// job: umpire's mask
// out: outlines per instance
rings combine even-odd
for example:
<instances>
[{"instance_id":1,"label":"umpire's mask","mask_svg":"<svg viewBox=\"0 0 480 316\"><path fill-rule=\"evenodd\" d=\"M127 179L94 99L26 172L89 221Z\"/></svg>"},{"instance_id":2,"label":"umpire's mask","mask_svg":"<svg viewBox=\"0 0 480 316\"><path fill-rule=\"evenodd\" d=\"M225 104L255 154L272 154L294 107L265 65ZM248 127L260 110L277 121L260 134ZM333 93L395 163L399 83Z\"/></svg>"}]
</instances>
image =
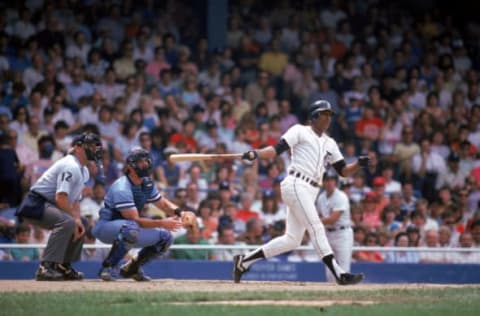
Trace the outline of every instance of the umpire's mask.
<instances>
[{"instance_id":1,"label":"umpire's mask","mask_svg":"<svg viewBox=\"0 0 480 316\"><path fill-rule=\"evenodd\" d=\"M103 149L101 141L99 136L93 133L83 133L73 141L75 145L83 146L88 161L94 161L98 162L102 160L103 156Z\"/></svg>"}]
</instances>

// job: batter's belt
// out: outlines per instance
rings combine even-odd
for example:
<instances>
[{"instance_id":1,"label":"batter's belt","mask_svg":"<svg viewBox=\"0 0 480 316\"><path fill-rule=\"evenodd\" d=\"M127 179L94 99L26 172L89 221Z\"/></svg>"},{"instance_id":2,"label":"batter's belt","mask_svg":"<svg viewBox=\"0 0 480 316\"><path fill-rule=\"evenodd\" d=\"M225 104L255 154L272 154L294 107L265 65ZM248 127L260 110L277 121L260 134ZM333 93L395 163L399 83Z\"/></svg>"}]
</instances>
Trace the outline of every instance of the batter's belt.
<instances>
[{"instance_id":1,"label":"batter's belt","mask_svg":"<svg viewBox=\"0 0 480 316\"><path fill-rule=\"evenodd\" d=\"M325 229L329 232L333 232L343 230L350 228L350 226L339 226L335 227L328 227Z\"/></svg>"},{"instance_id":2,"label":"batter's belt","mask_svg":"<svg viewBox=\"0 0 480 316\"><path fill-rule=\"evenodd\" d=\"M320 186L317 182L313 180L309 177L299 172L294 170L291 170L290 169L289 174L306 182L312 186L316 188L320 188Z\"/></svg>"}]
</instances>

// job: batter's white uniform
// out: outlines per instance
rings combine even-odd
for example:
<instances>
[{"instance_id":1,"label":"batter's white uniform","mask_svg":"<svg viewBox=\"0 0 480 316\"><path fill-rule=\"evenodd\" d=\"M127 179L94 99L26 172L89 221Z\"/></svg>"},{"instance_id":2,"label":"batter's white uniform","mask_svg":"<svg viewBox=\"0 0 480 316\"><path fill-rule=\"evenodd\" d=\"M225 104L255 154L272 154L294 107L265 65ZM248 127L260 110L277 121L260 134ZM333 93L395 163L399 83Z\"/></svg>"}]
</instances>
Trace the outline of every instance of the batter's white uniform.
<instances>
[{"instance_id":1,"label":"batter's white uniform","mask_svg":"<svg viewBox=\"0 0 480 316\"><path fill-rule=\"evenodd\" d=\"M353 243L353 231L350 224L350 205L348 197L344 192L336 188L329 196L326 191L322 192L317 199L316 206L318 213L321 217L329 217L333 211L338 211L342 213L334 225L326 225L326 233L329 243L333 250L336 259L341 268L348 272L350 271ZM335 283L335 279L332 273L327 268L326 271L327 280Z\"/></svg>"},{"instance_id":2,"label":"batter's white uniform","mask_svg":"<svg viewBox=\"0 0 480 316\"><path fill-rule=\"evenodd\" d=\"M326 236L324 226L320 220L315 205L315 200L319 193L321 180L325 171L326 164L332 164L343 159L342 155L335 140L325 134L318 136L311 127L297 124L291 127L282 137L289 145L291 152L291 163L288 169L288 175L281 183L281 193L284 201L288 207L286 222L286 233L261 247L265 256L269 258L294 249L300 245L306 229L318 255L322 258L333 253Z\"/></svg>"}]
</instances>

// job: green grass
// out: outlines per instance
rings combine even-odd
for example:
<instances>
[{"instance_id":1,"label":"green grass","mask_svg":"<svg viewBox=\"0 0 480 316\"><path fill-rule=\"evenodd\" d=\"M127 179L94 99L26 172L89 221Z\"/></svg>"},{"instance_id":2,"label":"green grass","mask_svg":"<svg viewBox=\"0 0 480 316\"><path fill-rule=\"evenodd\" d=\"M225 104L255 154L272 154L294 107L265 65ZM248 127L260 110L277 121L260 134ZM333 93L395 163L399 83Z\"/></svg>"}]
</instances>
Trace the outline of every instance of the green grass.
<instances>
[{"instance_id":1,"label":"green grass","mask_svg":"<svg viewBox=\"0 0 480 316\"><path fill-rule=\"evenodd\" d=\"M61 316L128 315L138 316L149 315L192 315L196 316L239 315L251 316L264 315L309 315L366 315L370 316L419 315L459 315L464 316L480 314L480 287L471 287L467 288L444 288L367 290L268 292L231 292L227 293L201 292L182 293L176 292L72 292L28 293L0 293L0 315ZM232 300L300 300L309 301L332 300L376 301L374 305L338 305L326 307L244 306L214 305L195 305L195 302L216 301L230 301ZM173 302L186 304L174 305Z\"/></svg>"}]
</instances>

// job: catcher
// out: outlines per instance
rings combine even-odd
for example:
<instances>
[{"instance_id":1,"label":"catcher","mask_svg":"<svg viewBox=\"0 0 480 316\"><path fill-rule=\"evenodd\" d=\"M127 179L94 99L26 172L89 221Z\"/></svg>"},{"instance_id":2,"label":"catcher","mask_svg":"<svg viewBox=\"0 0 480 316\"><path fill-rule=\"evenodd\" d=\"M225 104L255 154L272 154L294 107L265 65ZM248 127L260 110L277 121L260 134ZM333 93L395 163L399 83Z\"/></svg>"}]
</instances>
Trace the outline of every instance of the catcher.
<instances>
[{"instance_id":1,"label":"catcher","mask_svg":"<svg viewBox=\"0 0 480 316\"><path fill-rule=\"evenodd\" d=\"M105 206L100 212L100 218L93 230L94 236L101 241L113 245L99 272L99 277L105 281L113 281L116 277L117 266L131 248L142 248L136 257L120 267L119 274L125 278L132 278L137 281L147 281L151 280L143 271L142 266L151 260L164 254L173 242L171 232L183 227L192 227L197 230L197 220L194 213L183 210L161 195L151 179L152 169L152 160L148 151L140 148L136 148L131 150L126 160L125 175L116 180L109 189L105 197ZM140 217L139 213L146 203L151 203L173 216L165 219L152 219L144 217Z\"/></svg>"}]
</instances>

